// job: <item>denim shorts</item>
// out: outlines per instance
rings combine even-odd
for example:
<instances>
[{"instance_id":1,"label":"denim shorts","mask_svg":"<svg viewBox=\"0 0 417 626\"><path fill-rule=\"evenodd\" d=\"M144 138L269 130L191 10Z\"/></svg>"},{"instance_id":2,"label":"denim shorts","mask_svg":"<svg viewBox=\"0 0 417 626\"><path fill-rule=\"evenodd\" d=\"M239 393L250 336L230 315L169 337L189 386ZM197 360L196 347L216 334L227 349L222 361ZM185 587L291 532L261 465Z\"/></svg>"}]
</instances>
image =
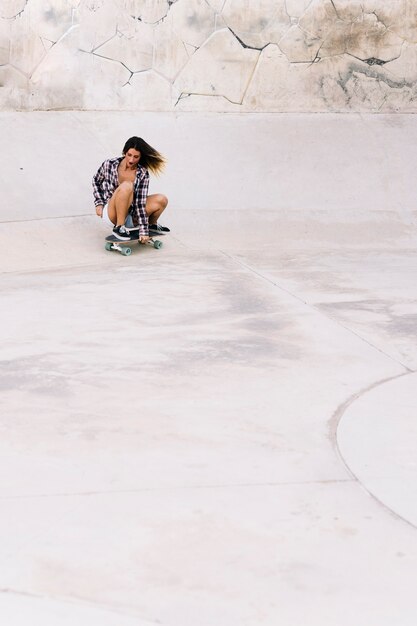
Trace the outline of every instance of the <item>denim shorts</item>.
<instances>
[{"instance_id":1,"label":"denim shorts","mask_svg":"<svg viewBox=\"0 0 417 626\"><path fill-rule=\"evenodd\" d=\"M114 224L110 219L108 215L108 203L106 203L103 208L102 218L104 223L111 226L113 228ZM128 214L125 221L125 226L129 229L133 229L134 227L132 216Z\"/></svg>"}]
</instances>

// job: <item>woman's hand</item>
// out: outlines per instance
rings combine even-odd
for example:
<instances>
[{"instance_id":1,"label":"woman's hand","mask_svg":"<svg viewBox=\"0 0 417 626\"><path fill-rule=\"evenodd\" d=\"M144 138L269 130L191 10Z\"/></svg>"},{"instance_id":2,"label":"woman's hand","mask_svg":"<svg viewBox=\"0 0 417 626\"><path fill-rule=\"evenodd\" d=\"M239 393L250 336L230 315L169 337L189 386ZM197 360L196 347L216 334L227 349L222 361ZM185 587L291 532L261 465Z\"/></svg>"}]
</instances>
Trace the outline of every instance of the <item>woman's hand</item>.
<instances>
[{"instance_id":1,"label":"woman's hand","mask_svg":"<svg viewBox=\"0 0 417 626\"><path fill-rule=\"evenodd\" d=\"M96 208L96 212L97 216L102 217L103 215L103 205L99 205L94 208Z\"/></svg>"},{"instance_id":2,"label":"woman's hand","mask_svg":"<svg viewBox=\"0 0 417 626\"><path fill-rule=\"evenodd\" d=\"M140 236L139 238L139 242L143 244L149 243L147 242L151 239L150 238L149 236Z\"/></svg>"}]
</instances>

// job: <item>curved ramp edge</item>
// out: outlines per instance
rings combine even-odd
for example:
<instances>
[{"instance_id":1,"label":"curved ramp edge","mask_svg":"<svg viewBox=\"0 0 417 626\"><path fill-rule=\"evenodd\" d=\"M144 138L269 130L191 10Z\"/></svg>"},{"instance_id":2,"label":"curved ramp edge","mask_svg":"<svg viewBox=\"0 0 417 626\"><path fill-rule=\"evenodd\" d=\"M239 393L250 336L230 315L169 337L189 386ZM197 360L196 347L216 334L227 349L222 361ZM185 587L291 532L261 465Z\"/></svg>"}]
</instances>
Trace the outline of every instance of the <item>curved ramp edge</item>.
<instances>
[{"instance_id":1,"label":"curved ramp edge","mask_svg":"<svg viewBox=\"0 0 417 626\"><path fill-rule=\"evenodd\" d=\"M417 488L417 373L411 373L380 384L350 404L340 419L337 431L337 443L341 454L348 468L367 490L384 505L397 515L417 528L417 502L415 495Z\"/></svg>"}]
</instances>

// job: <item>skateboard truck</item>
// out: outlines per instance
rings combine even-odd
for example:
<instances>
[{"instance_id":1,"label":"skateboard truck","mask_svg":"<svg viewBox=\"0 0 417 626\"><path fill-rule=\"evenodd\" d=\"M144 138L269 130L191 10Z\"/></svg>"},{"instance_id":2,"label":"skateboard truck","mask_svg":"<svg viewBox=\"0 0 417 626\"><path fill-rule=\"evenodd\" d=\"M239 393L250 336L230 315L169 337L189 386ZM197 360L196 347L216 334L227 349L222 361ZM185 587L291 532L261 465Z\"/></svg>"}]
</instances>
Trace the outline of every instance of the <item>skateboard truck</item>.
<instances>
[{"instance_id":1,"label":"skateboard truck","mask_svg":"<svg viewBox=\"0 0 417 626\"><path fill-rule=\"evenodd\" d=\"M120 240L112 241L106 241L105 245L105 249L108 251L115 250L121 253L122 255L127 256L131 255L132 251L131 245L132 241L136 241L140 244L139 240L126 240L124 241ZM151 238L146 243L140 245L147 245L152 247L156 249L160 249L163 244L160 240L155 240Z\"/></svg>"}]
</instances>

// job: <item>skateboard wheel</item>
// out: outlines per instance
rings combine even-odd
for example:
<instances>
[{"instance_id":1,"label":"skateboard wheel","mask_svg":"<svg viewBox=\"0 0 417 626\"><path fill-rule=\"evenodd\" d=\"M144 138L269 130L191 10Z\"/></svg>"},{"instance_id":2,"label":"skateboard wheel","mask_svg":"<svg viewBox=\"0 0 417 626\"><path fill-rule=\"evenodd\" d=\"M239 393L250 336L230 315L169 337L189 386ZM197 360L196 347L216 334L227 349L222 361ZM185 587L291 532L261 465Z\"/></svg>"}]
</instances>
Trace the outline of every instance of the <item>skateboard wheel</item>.
<instances>
[{"instance_id":1,"label":"skateboard wheel","mask_svg":"<svg viewBox=\"0 0 417 626\"><path fill-rule=\"evenodd\" d=\"M131 255L132 251L130 247L125 247L127 248L123 248L122 253L124 256L128 256Z\"/></svg>"},{"instance_id":2,"label":"skateboard wheel","mask_svg":"<svg viewBox=\"0 0 417 626\"><path fill-rule=\"evenodd\" d=\"M108 242L106 242L105 247L106 250L109 251L112 249L112 244Z\"/></svg>"},{"instance_id":3,"label":"skateboard wheel","mask_svg":"<svg viewBox=\"0 0 417 626\"><path fill-rule=\"evenodd\" d=\"M159 249L163 246L163 243L161 241L157 240L155 240L154 243L154 248Z\"/></svg>"}]
</instances>

